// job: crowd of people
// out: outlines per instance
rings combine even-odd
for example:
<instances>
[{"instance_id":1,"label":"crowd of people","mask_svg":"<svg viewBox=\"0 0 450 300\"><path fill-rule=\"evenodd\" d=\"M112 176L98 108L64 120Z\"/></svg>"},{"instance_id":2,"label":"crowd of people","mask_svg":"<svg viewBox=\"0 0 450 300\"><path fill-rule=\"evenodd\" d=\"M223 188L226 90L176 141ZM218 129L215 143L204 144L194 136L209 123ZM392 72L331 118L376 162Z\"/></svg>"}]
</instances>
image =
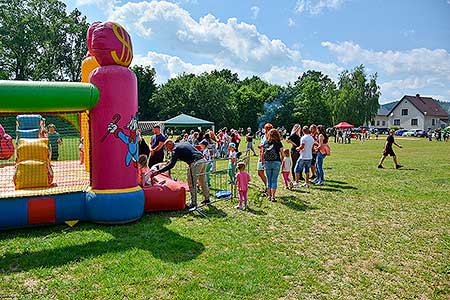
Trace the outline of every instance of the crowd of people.
<instances>
[{"instance_id":1,"label":"crowd of people","mask_svg":"<svg viewBox=\"0 0 450 300\"><path fill-rule=\"evenodd\" d=\"M264 191L269 201L276 202L276 194L279 176L283 178L285 188L290 189L302 187L307 189L311 184L324 186L325 178L323 167L323 162L327 155L331 155L325 128L321 125L302 126L295 124L289 136L284 128L274 128L272 124L268 123L255 133L249 127L244 134L244 129L233 129L223 128L215 132L208 130L204 132L191 130L189 133L184 130L173 139L168 139L162 132L159 125L153 126L151 139L148 145L142 136L138 134L140 155L138 164L139 170L138 179L139 183L144 185L155 176L174 167L178 160L184 161L188 166L187 180L191 191L191 204L187 207L192 208L197 206L197 185L201 186L204 197L202 204L209 204L210 173L214 159L222 159L229 160L227 164L229 183L238 190L239 200L238 209L246 209L248 205L248 186L251 179L249 174L246 170L246 164L239 160L242 153L239 148L248 155L258 156L257 173L264 186ZM164 147L170 155L170 160L166 165L161 165L164 160ZM284 136L290 145L290 149L283 147L282 141ZM256 135L261 139L258 148L254 146ZM245 150L240 144L245 139ZM158 165L162 166L150 172L153 167Z\"/></svg>"}]
</instances>

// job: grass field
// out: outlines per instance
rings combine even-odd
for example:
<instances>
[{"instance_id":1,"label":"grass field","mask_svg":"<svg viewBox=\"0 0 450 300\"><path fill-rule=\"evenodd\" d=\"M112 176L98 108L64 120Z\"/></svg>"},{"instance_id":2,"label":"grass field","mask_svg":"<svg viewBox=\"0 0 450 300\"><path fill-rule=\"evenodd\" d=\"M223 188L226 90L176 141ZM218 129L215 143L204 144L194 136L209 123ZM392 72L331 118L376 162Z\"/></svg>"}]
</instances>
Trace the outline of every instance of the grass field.
<instances>
[{"instance_id":1,"label":"grass field","mask_svg":"<svg viewBox=\"0 0 450 300\"><path fill-rule=\"evenodd\" d=\"M259 197L255 190L251 190L249 211L240 211L233 208L235 203L223 202L205 209L209 219L183 212L148 214L136 223L119 226L81 224L73 228L58 226L37 229L0 232L0 299L303 299L450 299L450 144L398 138L404 149L395 149L404 168L394 171L392 161L389 157L383 170L375 168L383 147L384 140L354 143L349 145L332 145L332 155L325 160L326 186L290 191L281 188L277 204ZM252 179L259 184L252 161Z\"/></svg>"}]
</instances>

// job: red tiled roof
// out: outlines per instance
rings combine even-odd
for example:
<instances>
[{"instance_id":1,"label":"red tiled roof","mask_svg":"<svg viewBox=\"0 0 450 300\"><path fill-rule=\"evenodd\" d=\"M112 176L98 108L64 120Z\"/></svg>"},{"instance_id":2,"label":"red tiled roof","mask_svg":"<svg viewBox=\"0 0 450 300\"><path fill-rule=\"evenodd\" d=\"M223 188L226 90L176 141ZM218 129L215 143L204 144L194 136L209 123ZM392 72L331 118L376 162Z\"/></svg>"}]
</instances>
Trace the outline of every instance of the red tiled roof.
<instances>
[{"instance_id":1,"label":"red tiled roof","mask_svg":"<svg viewBox=\"0 0 450 300\"><path fill-rule=\"evenodd\" d=\"M426 113L426 115L431 116L443 117L448 118L449 114L441 107L437 101L430 97L424 97L419 95L413 96L405 95L401 100L405 99L411 102L417 109L423 113L427 112Z\"/></svg>"}]
</instances>

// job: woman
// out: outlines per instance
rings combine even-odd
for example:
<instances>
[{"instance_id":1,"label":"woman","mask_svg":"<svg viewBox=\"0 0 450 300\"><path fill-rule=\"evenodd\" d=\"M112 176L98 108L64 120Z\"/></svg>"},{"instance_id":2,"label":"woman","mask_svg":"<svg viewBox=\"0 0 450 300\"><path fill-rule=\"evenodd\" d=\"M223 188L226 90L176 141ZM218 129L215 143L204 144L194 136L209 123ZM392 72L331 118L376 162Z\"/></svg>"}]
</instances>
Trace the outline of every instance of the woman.
<instances>
[{"instance_id":1,"label":"woman","mask_svg":"<svg viewBox=\"0 0 450 300\"><path fill-rule=\"evenodd\" d=\"M277 182L280 171L283 146L281 142L281 137L277 129L272 128L268 133L267 140L264 144L264 152L263 154L264 164L267 180L267 188L269 200L273 202L276 202L275 196L277 187Z\"/></svg>"},{"instance_id":2,"label":"woman","mask_svg":"<svg viewBox=\"0 0 450 300\"><path fill-rule=\"evenodd\" d=\"M324 185L324 180L323 161L326 157L326 156L330 154L330 149L328 143L328 137L325 130L323 125L319 125L317 128L318 132L318 143L317 150L318 150L316 163L316 167L317 177L315 182L315 185Z\"/></svg>"},{"instance_id":3,"label":"woman","mask_svg":"<svg viewBox=\"0 0 450 300\"><path fill-rule=\"evenodd\" d=\"M301 132L302 128L299 124L295 124L292 129L291 131L291 135L287 138L287 142L291 144L292 145L291 150L291 160L292 164L291 165L291 169L292 177L295 178L295 166L297 161L299 157L299 152L295 149L300 146ZM300 180L304 180L301 174L300 176Z\"/></svg>"},{"instance_id":4,"label":"woman","mask_svg":"<svg viewBox=\"0 0 450 300\"><path fill-rule=\"evenodd\" d=\"M267 179L265 175L265 171L263 153L263 146L267 139L268 133L273 127L273 125L269 123L264 124L263 133L265 134L262 134L260 143L259 148L259 157L257 165L257 171L258 175L261 179L264 184L264 192L266 191L267 187Z\"/></svg>"}]
</instances>

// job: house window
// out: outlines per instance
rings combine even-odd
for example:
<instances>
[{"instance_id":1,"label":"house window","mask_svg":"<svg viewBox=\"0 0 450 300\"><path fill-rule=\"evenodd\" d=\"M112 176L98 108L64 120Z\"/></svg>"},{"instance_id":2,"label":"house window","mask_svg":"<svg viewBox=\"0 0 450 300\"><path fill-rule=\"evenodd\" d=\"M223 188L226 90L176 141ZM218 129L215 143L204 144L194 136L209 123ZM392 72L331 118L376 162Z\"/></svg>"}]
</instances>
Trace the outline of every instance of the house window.
<instances>
[{"instance_id":1,"label":"house window","mask_svg":"<svg viewBox=\"0 0 450 300\"><path fill-rule=\"evenodd\" d=\"M374 126L375 125L375 121L372 120L371 122L371 126Z\"/></svg>"},{"instance_id":2,"label":"house window","mask_svg":"<svg viewBox=\"0 0 450 300\"><path fill-rule=\"evenodd\" d=\"M418 119L411 119L411 125L413 126L417 126L418 124Z\"/></svg>"},{"instance_id":3,"label":"house window","mask_svg":"<svg viewBox=\"0 0 450 300\"><path fill-rule=\"evenodd\" d=\"M400 126L400 119L394 119L394 125L396 126Z\"/></svg>"},{"instance_id":4,"label":"house window","mask_svg":"<svg viewBox=\"0 0 450 300\"><path fill-rule=\"evenodd\" d=\"M432 126L435 126L435 119L432 119Z\"/></svg>"},{"instance_id":5,"label":"house window","mask_svg":"<svg viewBox=\"0 0 450 300\"><path fill-rule=\"evenodd\" d=\"M380 126L380 122L381 121L377 120L377 126Z\"/></svg>"},{"instance_id":6,"label":"house window","mask_svg":"<svg viewBox=\"0 0 450 300\"><path fill-rule=\"evenodd\" d=\"M408 115L408 109L402 109L402 113L401 111L402 116Z\"/></svg>"},{"instance_id":7,"label":"house window","mask_svg":"<svg viewBox=\"0 0 450 300\"><path fill-rule=\"evenodd\" d=\"M386 126L386 121L382 121L382 126Z\"/></svg>"}]
</instances>

